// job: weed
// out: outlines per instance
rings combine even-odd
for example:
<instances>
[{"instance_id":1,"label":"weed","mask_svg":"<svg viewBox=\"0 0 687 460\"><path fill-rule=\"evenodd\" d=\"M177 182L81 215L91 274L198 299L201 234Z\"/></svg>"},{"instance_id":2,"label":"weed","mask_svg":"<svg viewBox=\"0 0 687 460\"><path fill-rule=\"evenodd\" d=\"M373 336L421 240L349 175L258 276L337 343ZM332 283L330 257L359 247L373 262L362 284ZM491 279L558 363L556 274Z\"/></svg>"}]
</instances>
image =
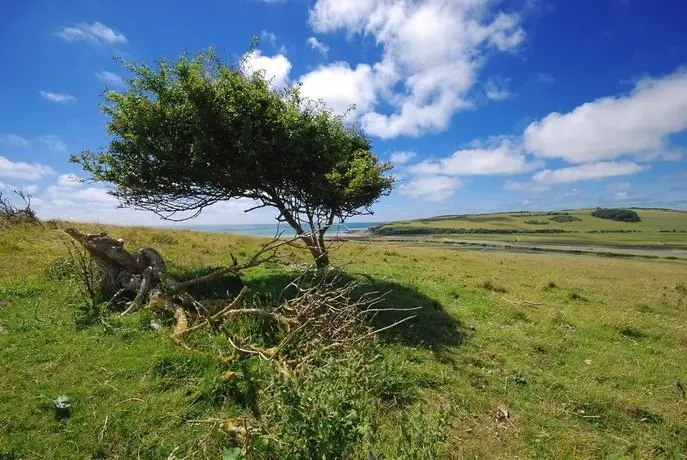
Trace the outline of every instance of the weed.
<instances>
[{"instance_id":1,"label":"weed","mask_svg":"<svg viewBox=\"0 0 687 460\"><path fill-rule=\"evenodd\" d=\"M486 281L480 285L483 289L499 293L507 293L507 289L504 287L500 285L496 284L490 280Z\"/></svg>"},{"instance_id":2,"label":"weed","mask_svg":"<svg viewBox=\"0 0 687 460\"><path fill-rule=\"evenodd\" d=\"M179 241L173 234L169 233L157 233L152 235L150 239L153 244L164 245L178 245Z\"/></svg>"},{"instance_id":3,"label":"weed","mask_svg":"<svg viewBox=\"0 0 687 460\"><path fill-rule=\"evenodd\" d=\"M583 296L577 292L574 291L569 294L569 296L570 300L575 301L587 301L587 299Z\"/></svg>"},{"instance_id":4,"label":"weed","mask_svg":"<svg viewBox=\"0 0 687 460\"><path fill-rule=\"evenodd\" d=\"M640 330L630 326L626 326L626 327L621 328L619 332L623 335L627 337L629 337L637 339L641 339L647 337L647 334L645 333Z\"/></svg>"}]
</instances>

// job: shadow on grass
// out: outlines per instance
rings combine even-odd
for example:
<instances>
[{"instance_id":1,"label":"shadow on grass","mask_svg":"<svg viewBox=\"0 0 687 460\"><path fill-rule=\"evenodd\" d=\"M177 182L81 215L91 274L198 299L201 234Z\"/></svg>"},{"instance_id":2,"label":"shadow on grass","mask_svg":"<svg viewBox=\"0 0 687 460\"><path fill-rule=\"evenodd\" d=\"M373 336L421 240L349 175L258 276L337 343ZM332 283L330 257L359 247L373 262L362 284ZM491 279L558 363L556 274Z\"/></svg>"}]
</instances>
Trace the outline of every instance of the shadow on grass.
<instances>
[{"instance_id":1,"label":"shadow on grass","mask_svg":"<svg viewBox=\"0 0 687 460\"><path fill-rule=\"evenodd\" d=\"M415 311L390 311L377 314L373 322L374 328L381 328L392 324L414 314L414 318L381 333L380 336L383 340L402 343L410 346L425 347L436 349L446 346L454 346L462 344L466 336L466 332L459 320L446 313L440 303L411 287L388 280L379 279L369 275L345 274L340 276L340 281L344 283L356 279L364 283L354 293L356 297L371 292L386 293L383 302L374 308L391 308L400 309L421 307ZM296 292L284 289L301 273L297 272L282 272L248 276L243 279L229 275L195 287L190 292L194 297L206 299L233 298L245 284L248 288L251 295L264 301L268 304L279 300L280 296L289 297ZM189 271L180 274L180 279L187 279L207 274L213 270L208 268Z\"/></svg>"},{"instance_id":2,"label":"shadow on grass","mask_svg":"<svg viewBox=\"0 0 687 460\"><path fill-rule=\"evenodd\" d=\"M465 337L465 331L460 322L444 311L442 305L435 300L421 293L417 289L388 280L382 280L369 275L355 275L345 274L340 276L340 282L344 283L355 279L363 282L354 293L354 298L369 292L386 293L382 302L374 308L385 308L404 309L421 307L415 311L396 311L380 312L374 317L373 326L377 329L390 325L411 315L416 317L380 333L380 337L386 341L396 342L411 346L429 348L437 350L445 346L461 345ZM202 286L195 287L191 294L198 298L230 298L235 296L245 284L249 287L249 293L255 298L262 299L264 304L278 303L281 298L288 298L295 294L294 290L283 290L299 275L297 271L250 276L243 279L232 276L221 278ZM183 279L207 274L209 270L196 271L183 273Z\"/></svg>"}]
</instances>

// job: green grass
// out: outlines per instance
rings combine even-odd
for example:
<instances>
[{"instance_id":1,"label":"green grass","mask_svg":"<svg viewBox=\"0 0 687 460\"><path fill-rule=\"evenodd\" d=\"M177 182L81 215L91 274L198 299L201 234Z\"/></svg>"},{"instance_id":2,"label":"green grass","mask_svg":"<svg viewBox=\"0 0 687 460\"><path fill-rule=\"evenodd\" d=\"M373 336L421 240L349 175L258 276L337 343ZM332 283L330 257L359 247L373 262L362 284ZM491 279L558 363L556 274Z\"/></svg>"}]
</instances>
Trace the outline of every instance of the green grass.
<instances>
[{"instance_id":1,"label":"green grass","mask_svg":"<svg viewBox=\"0 0 687 460\"><path fill-rule=\"evenodd\" d=\"M559 229L568 232L551 234L543 233L517 235L522 242L581 244L598 244L628 246L668 247L687 248L687 212L655 209L634 209L639 215L642 221L635 223L619 222L593 217L590 210L565 211L580 220L569 222L556 222L549 219L554 216L525 213L504 213L440 217L436 218L397 222L383 225L389 234L417 231L418 233L435 231L440 232L449 229L473 229L536 231ZM516 238L513 234L448 234L438 234L441 238L450 237L461 239L512 241Z\"/></svg>"},{"instance_id":2,"label":"green grass","mask_svg":"<svg viewBox=\"0 0 687 460\"><path fill-rule=\"evenodd\" d=\"M687 451L687 404L674 385L676 379L687 385L687 263L679 260L614 259L583 256L462 251L420 247L404 248L381 243L368 246L346 241L333 255L335 264L353 260L347 270L380 291L391 289L386 306L423 308L415 321L383 337L383 353L391 364L384 393L395 409L379 412L375 443L391 448L405 439L423 438L426 445L441 443L439 458L643 458L652 457L683 458ZM75 285L60 270L66 251L60 239L65 237L58 224L53 227L0 230L0 457L12 453L18 458L165 458L173 452L177 458L217 458L230 443L223 431L208 421L232 418L249 411L240 396L251 388L237 387L228 402L212 403L219 390L217 376L224 367L178 348L165 335L151 331L145 311L115 323L112 331L98 325L76 328L74 310L80 303ZM150 245L160 249L175 274L226 264L230 253L247 255L261 243L259 238L154 229L105 226L106 232L125 239L128 248ZM276 262L247 271L243 280L255 295L276 289L294 275L294 266L308 260L305 254L287 248ZM50 401L63 394L72 400L71 417L57 421ZM407 458L429 458L422 446L403 450ZM432 427L444 427L445 437L434 437ZM344 379L320 396L326 400ZM640 210L644 226L652 220ZM602 220L599 225L623 224ZM101 227L84 225L89 232Z\"/></svg>"}]
</instances>

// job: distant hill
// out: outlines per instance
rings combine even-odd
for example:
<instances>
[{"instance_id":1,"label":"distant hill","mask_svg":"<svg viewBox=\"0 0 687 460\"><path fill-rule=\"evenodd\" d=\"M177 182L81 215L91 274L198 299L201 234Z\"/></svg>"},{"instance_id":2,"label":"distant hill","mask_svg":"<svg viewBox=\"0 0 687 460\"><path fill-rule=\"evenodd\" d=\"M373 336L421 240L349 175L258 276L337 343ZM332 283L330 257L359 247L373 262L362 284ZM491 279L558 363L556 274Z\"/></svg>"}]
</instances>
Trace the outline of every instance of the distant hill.
<instances>
[{"instance_id":1,"label":"distant hill","mask_svg":"<svg viewBox=\"0 0 687 460\"><path fill-rule=\"evenodd\" d=\"M527 211L520 211L485 214L469 214L443 215L435 217L389 223L372 227L368 230L378 236L434 236L478 239L513 239L514 235L524 241L562 243L585 243L655 246L687 247L687 212L667 209L652 209L633 207L627 214L637 214L639 222L626 222L592 216L596 209L533 212ZM602 215L610 214L602 211Z\"/></svg>"}]
</instances>

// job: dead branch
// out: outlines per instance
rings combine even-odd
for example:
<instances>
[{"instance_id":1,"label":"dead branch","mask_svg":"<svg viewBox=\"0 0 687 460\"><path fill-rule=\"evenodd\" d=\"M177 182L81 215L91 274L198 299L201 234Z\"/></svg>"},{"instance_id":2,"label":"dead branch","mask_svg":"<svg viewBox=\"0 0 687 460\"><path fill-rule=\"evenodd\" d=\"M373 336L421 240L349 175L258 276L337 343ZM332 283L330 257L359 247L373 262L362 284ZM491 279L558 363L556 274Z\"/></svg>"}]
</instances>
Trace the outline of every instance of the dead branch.
<instances>
[{"instance_id":1,"label":"dead branch","mask_svg":"<svg viewBox=\"0 0 687 460\"><path fill-rule=\"evenodd\" d=\"M215 322L220 318L225 315L230 311L242 311L240 310L232 310L241 300L244 296L247 290L248 289L244 286L236 298L226 307L214 315L200 323L190 328L183 329L178 335L176 332L173 335L180 338L185 334L197 331Z\"/></svg>"},{"instance_id":2,"label":"dead branch","mask_svg":"<svg viewBox=\"0 0 687 460\"><path fill-rule=\"evenodd\" d=\"M142 305L147 301L149 292L151 287L152 276L152 268L148 266L144 271L139 290L136 296L129 307L120 315L123 316L127 314L133 313L139 310Z\"/></svg>"},{"instance_id":3,"label":"dead branch","mask_svg":"<svg viewBox=\"0 0 687 460\"><path fill-rule=\"evenodd\" d=\"M261 358L266 361L267 361L271 359L268 357L259 350L255 349L247 349L239 347L232 341L231 337L227 334L226 337L231 346L236 350L242 353L247 354L255 354L259 356Z\"/></svg>"},{"instance_id":4,"label":"dead branch","mask_svg":"<svg viewBox=\"0 0 687 460\"><path fill-rule=\"evenodd\" d=\"M502 297L503 300L513 305L519 306L523 306L536 307L544 305L543 303L529 301L525 300L509 299L505 297Z\"/></svg>"}]
</instances>

